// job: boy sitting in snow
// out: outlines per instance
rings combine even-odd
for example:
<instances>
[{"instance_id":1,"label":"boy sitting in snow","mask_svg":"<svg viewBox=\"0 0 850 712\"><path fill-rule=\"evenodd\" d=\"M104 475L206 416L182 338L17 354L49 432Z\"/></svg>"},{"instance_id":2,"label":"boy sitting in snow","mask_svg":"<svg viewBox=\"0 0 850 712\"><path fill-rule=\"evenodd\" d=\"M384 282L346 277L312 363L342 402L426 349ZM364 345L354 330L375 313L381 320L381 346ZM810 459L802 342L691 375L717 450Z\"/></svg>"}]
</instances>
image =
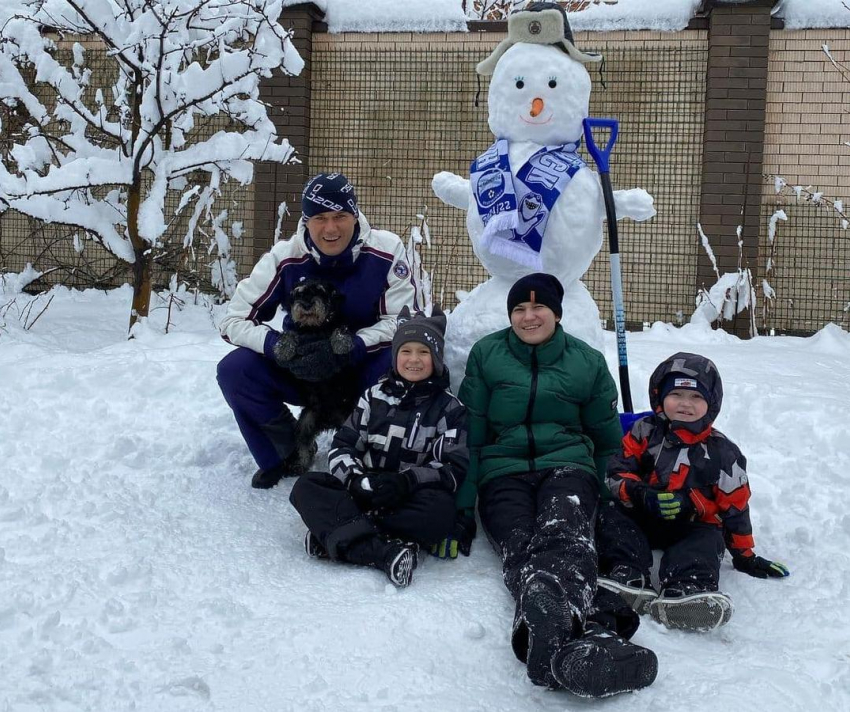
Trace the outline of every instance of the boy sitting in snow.
<instances>
[{"instance_id":1,"label":"boy sitting in snow","mask_svg":"<svg viewBox=\"0 0 850 712\"><path fill-rule=\"evenodd\" d=\"M750 494L746 472L746 460L736 445L712 427L722 405L722 381L714 363L703 356L679 352L661 363L655 370L648 385L653 414L636 422L624 437L622 454L612 457L608 467L607 484L616 501L601 508L598 524L599 585L620 594L639 614L648 611L655 620L671 628L708 631L727 623L732 613L731 598L717 589L725 542L736 569L758 578L789 576L787 567L755 555L748 505ZM659 571L660 595L650 586L652 548L664 549Z\"/></svg>"},{"instance_id":2,"label":"boy sitting in snow","mask_svg":"<svg viewBox=\"0 0 850 712\"><path fill-rule=\"evenodd\" d=\"M445 316L436 306L431 317L418 314L411 319L408 307L403 307L392 343L393 366L386 376L362 395L353 413L335 435L329 455L329 473L313 472L303 476L293 486L290 500L308 527L305 544L308 555L382 569L393 584L401 588L410 584L416 565L419 545L432 546L448 537L454 528L455 516L454 494L465 476L468 463L465 408L449 390L449 375L443 364Z\"/></svg>"}]
</instances>

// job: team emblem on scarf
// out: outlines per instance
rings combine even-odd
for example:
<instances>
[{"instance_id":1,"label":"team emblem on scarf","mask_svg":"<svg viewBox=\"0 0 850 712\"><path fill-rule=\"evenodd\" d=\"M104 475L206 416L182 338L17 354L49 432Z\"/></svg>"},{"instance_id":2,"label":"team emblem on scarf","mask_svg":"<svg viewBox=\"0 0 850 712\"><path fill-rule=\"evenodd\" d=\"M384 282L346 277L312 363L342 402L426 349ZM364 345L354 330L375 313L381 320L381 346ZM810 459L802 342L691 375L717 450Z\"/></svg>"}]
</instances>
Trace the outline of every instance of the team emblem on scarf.
<instances>
[{"instance_id":1,"label":"team emblem on scarf","mask_svg":"<svg viewBox=\"0 0 850 712\"><path fill-rule=\"evenodd\" d=\"M470 173L472 191L485 228L482 237L481 247L495 255L499 255L537 270L542 270L540 252L548 218L553 206L576 172L587 164L577 155L578 145L570 143L557 146L545 146L529 158L513 178L509 160L507 139L499 139L471 164Z\"/></svg>"}]
</instances>

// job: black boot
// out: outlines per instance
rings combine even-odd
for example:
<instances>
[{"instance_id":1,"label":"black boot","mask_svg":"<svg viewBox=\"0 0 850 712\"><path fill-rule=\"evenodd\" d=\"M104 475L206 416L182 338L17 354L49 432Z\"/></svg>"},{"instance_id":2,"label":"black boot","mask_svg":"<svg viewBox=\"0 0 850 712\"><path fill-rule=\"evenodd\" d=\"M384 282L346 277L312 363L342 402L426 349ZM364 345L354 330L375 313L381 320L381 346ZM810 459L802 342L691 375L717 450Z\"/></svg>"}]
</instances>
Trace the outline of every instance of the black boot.
<instances>
[{"instance_id":1,"label":"black boot","mask_svg":"<svg viewBox=\"0 0 850 712\"><path fill-rule=\"evenodd\" d=\"M659 595L649 606L649 612L653 619L669 628L701 632L707 632L725 625L730 619L734 610L730 596L717 590L709 590L697 584L686 582L665 586Z\"/></svg>"},{"instance_id":2,"label":"black boot","mask_svg":"<svg viewBox=\"0 0 850 712\"><path fill-rule=\"evenodd\" d=\"M413 573L418 563L418 546L414 544L398 542L390 542L384 560L383 569L391 583L400 588L408 587L412 582Z\"/></svg>"},{"instance_id":3,"label":"black boot","mask_svg":"<svg viewBox=\"0 0 850 712\"><path fill-rule=\"evenodd\" d=\"M356 540L343 551L341 559L349 563L374 567L384 571L391 583L400 588L408 586L412 582L413 570L417 567L418 545L406 543L395 540L388 542L376 535L372 535Z\"/></svg>"},{"instance_id":4,"label":"black boot","mask_svg":"<svg viewBox=\"0 0 850 712\"><path fill-rule=\"evenodd\" d=\"M260 489L269 489L274 487L282 478L290 475L286 460L270 470L266 470L258 469L252 479L252 487Z\"/></svg>"},{"instance_id":5,"label":"black boot","mask_svg":"<svg viewBox=\"0 0 850 712\"><path fill-rule=\"evenodd\" d=\"M318 448L317 443L313 442L310 447L303 451L296 448L291 454L278 465L268 471L258 470L252 478L252 487L263 489L273 488L284 477L299 477L307 472L315 457Z\"/></svg>"},{"instance_id":6,"label":"black boot","mask_svg":"<svg viewBox=\"0 0 850 712\"><path fill-rule=\"evenodd\" d=\"M319 540L309 529L306 533L304 543L306 553L312 558L322 559L326 560L331 558L326 548L321 544Z\"/></svg>"},{"instance_id":7,"label":"black boot","mask_svg":"<svg viewBox=\"0 0 850 712\"><path fill-rule=\"evenodd\" d=\"M534 684L553 688L558 686L552 674L552 658L563 642L570 639L580 628L578 613L570 603L565 592L555 576L547 572L536 572L528 578L521 594L518 609L518 619L515 623L512 641L515 653L522 659L523 633L527 642L525 657L528 677Z\"/></svg>"},{"instance_id":8,"label":"black boot","mask_svg":"<svg viewBox=\"0 0 850 712\"><path fill-rule=\"evenodd\" d=\"M658 662L654 652L629 642L596 623L589 622L584 635L564 644L552 658L552 672L555 679L564 689L580 697L598 698L641 689L651 684L656 679Z\"/></svg>"},{"instance_id":9,"label":"black boot","mask_svg":"<svg viewBox=\"0 0 850 712\"><path fill-rule=\"evenodd\" d=\"M657 593L652 587L648 576L628 565L621 564L614 567L609 574L599 576L597 581L598 586L618 594L636 612L641 615L649 612L649 606L657 598Z\"/></svg>"}]
</instances>

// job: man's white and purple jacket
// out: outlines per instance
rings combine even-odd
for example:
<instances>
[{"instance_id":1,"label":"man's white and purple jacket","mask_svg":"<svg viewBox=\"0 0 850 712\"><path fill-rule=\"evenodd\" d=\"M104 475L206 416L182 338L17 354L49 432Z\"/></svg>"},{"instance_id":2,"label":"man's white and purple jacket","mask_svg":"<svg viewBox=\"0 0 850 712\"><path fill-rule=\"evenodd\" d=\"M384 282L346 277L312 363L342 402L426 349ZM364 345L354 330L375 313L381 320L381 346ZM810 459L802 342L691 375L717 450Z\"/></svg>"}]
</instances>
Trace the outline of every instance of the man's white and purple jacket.
<instances>
[{"instance_id":1,"label":"man's white and purple jacket","mask_svg":"<svg viewBox=\"0 0 850 712\"><path fill-rule=\"evenodd\" d=\"M401 239L391 232L372 229L361 212L350 244L342 254L330 257L320 252L310 238L303 219L292 238L277 243L258 261L250 276L239 283L221 326L222 338L235 345L245 347L270 357L279 334L265 323L273 318L279 306L287 311L290 292L297 283L306 279L318 279L333 283L346 298L342 308L344 321L356 336L352 362L357 364L368 354L385 351L389 353L396 326L396 316L406 304L413 311L419 307L416 286ZM286 331L291 325L288 313L282 326Z\"/></svg>"}]
</instances>

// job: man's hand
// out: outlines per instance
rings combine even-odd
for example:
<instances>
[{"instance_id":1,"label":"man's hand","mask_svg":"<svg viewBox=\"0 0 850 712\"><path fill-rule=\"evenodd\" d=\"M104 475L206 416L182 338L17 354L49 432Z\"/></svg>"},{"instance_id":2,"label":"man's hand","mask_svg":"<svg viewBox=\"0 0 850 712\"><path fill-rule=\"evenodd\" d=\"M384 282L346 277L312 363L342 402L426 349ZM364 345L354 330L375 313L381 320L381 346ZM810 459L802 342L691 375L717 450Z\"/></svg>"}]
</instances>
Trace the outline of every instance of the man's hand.
<instances>
[{"instance_id":1,"label":"man's hand","mask_svg":"<svg viewBox=\"0 0 850 712\"><path fill-rule=\"evenodd\" d=\"M693 512L694 508L687 493L682 491L672 492L657 489L652 487L641 486L634 488L634 500L640 504L645 511L654 516L672 522Z\"/></svg>"},{"instance_id":2,"label":"man's hand","mask_svg":"<svg viewBox=\"0 0 850 712\"><path fill-rule=\"evenodd\" d=\"M733 565L735 569L754 577L763 579L768 577L775 578L780 578L789 576L791 571L783 564L771 561L759 556L754 555L749 557L743 556L733 556Z\"/></svg>"},{"instance_id":3,"label":"man's hand","mask_svg":"<svg viewBox=\"0 0 850 712\"><path fill-rule=\"evenodd\" d=\"M296 355L299 343L298 335L293 332L288 331L280 334L272 350L273 357L278 366L284 368L288 368L291 361Z\"/></svg>"},{"instance_id":4,"label":"man's hand","mask_svg":"<svg viewBox=\"0 0 850 712\"><path fill-rule=\"evenodd\" d=\"M346 327L341 327L334 330L330 337L330 343L333 353L339 356L349 357L355 346L355 341L353 336Z\"/></svg>"}]
</instances>

